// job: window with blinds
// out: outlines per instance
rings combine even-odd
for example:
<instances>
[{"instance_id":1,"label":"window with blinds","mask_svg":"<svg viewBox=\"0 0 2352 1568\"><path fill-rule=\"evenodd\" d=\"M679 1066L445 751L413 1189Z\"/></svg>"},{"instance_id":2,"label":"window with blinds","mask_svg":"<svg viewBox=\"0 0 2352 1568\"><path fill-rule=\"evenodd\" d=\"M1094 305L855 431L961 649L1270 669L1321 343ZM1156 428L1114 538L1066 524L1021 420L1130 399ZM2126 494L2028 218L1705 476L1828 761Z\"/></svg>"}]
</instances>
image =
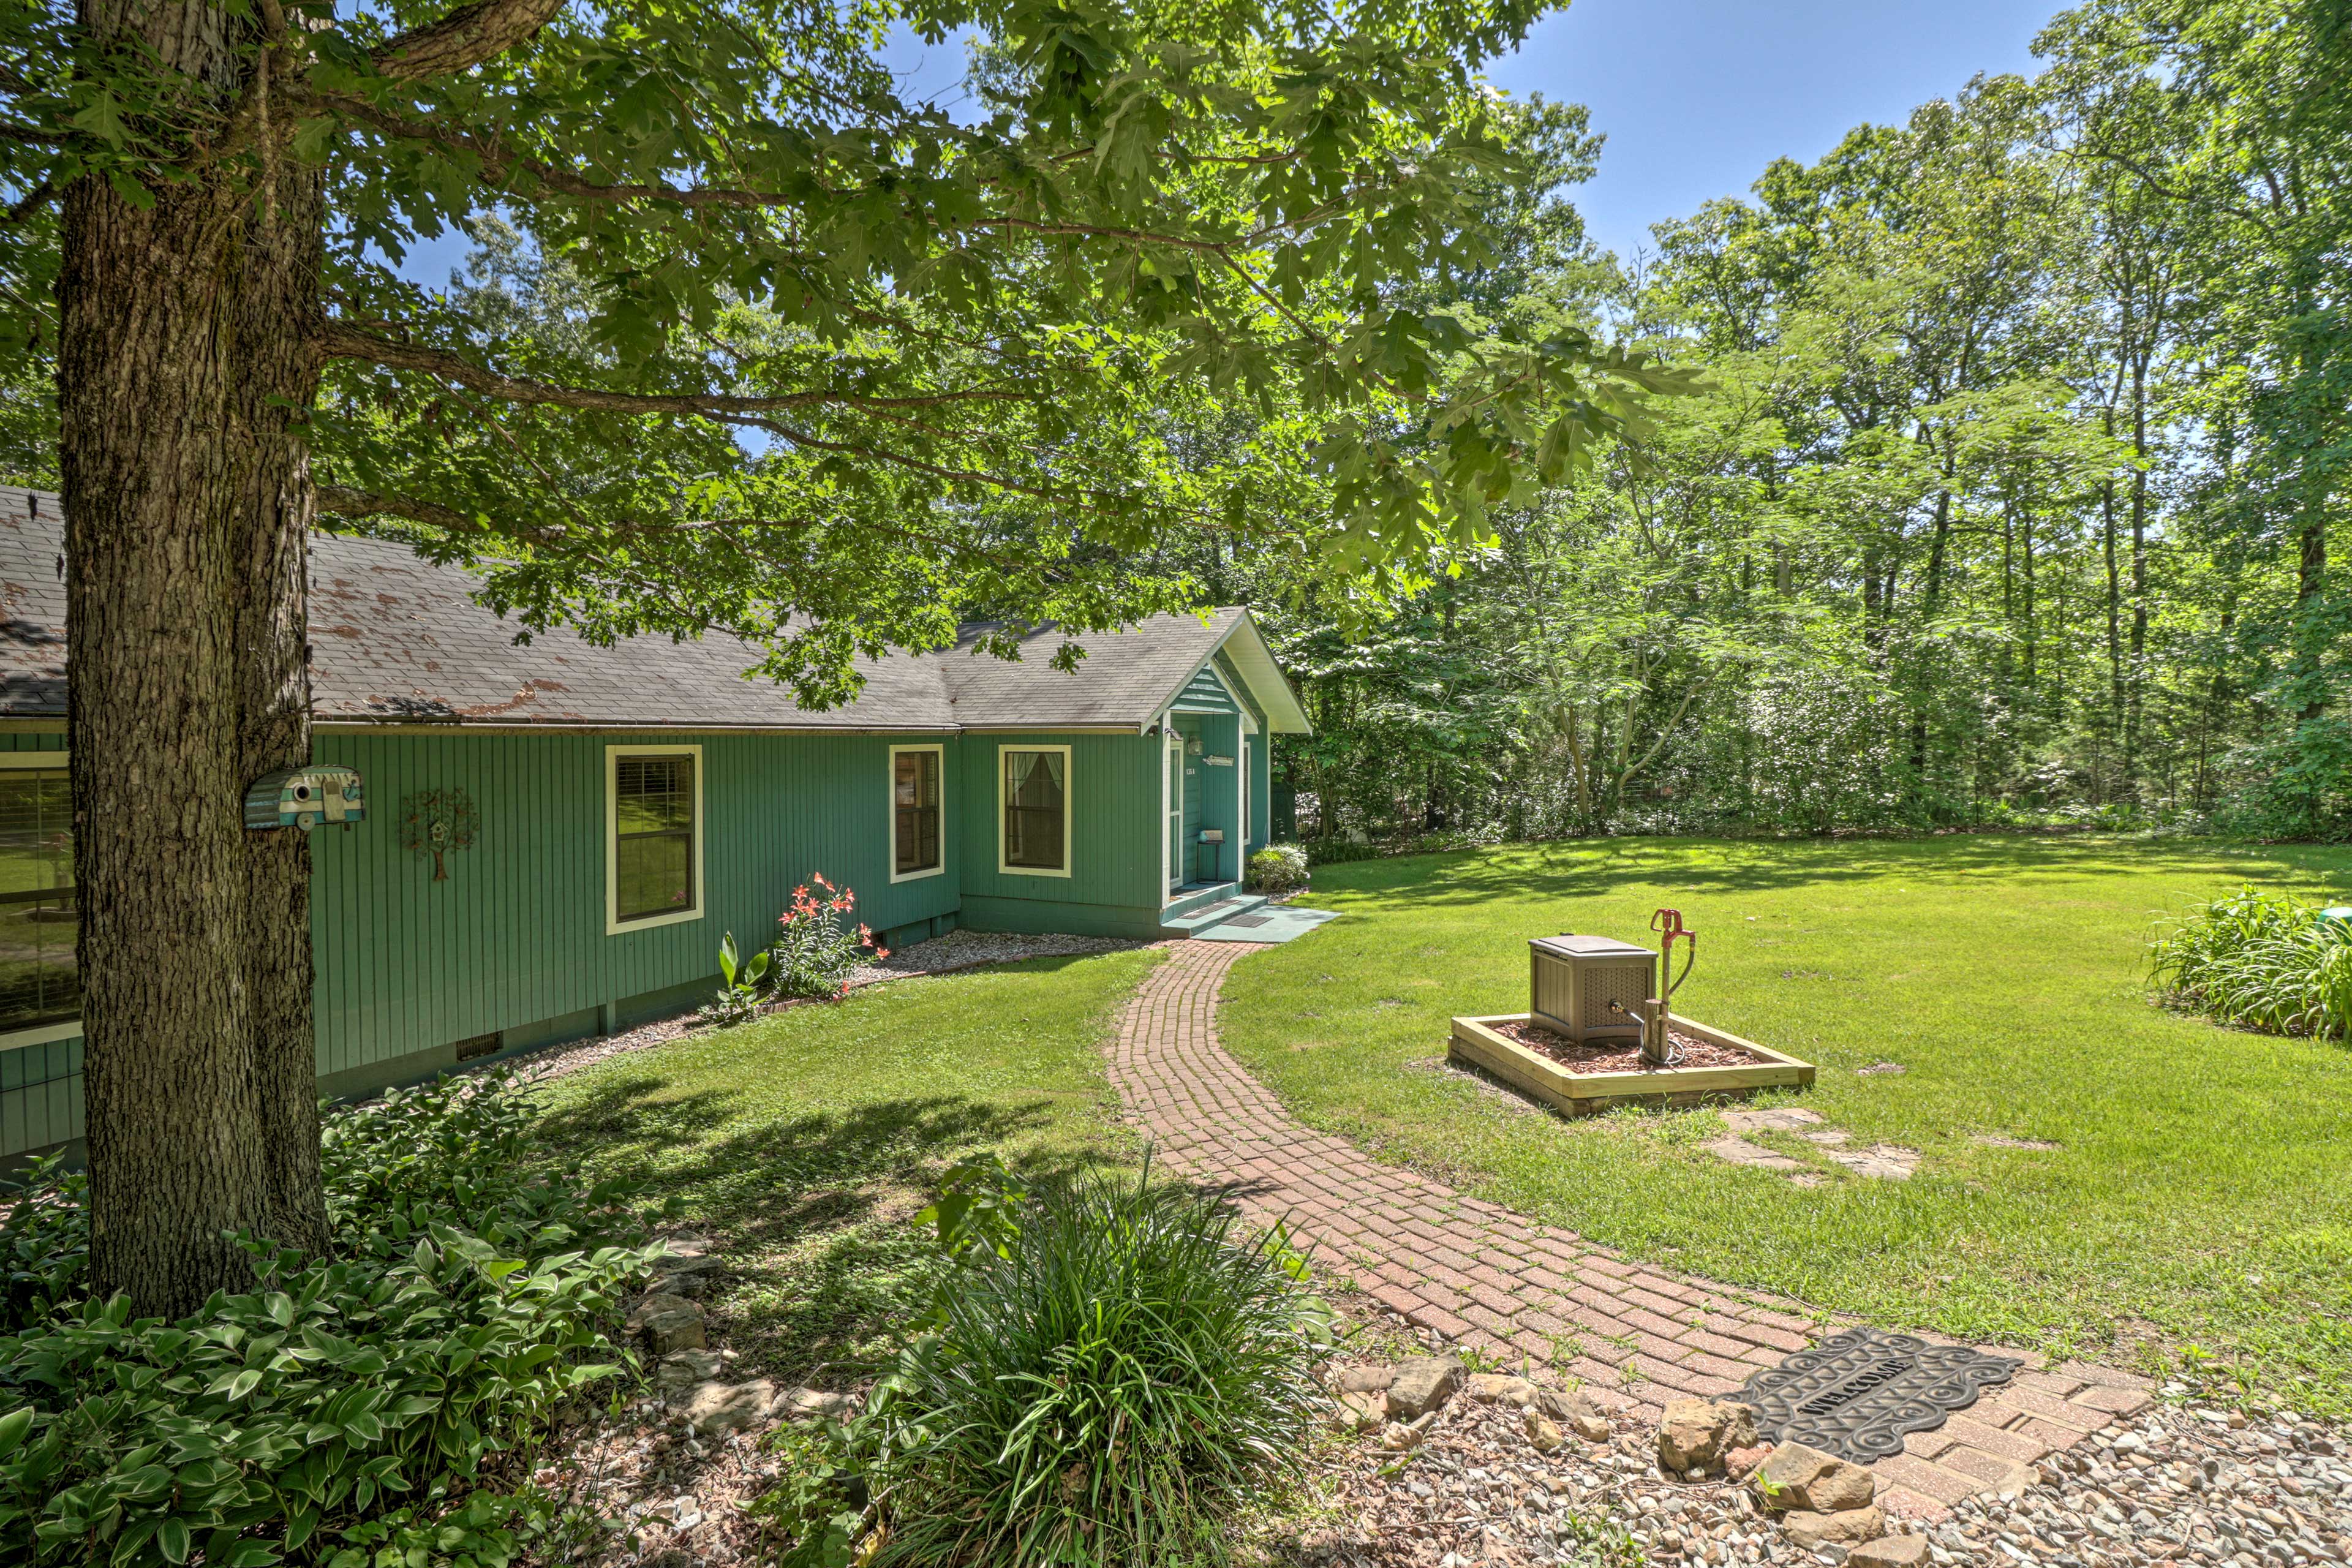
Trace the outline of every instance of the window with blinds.
<instances>
[{"instance_id":1,"label":"window with blinds","mask_svg":"<svg viewBox=\"0 0 2352 1568\"><path fill-rule=\"evenodd\" d=\"M621 922L695 909L696 758L683 754L624 754L614 759L614 915Z\"/></svg>"},{"instance_id":2,"label":"window with blinds","mask_svg":"<svg viewBox=\"0 0 2352 1568\"><path fill-rule=\"evenodd\" d=\"M78 911L74 896L71 801L68 773L61 761L56 768L0 769L0 1035L69 1021L79 1016L81 998L76 953Z\"/></svg>"}]
</instances>

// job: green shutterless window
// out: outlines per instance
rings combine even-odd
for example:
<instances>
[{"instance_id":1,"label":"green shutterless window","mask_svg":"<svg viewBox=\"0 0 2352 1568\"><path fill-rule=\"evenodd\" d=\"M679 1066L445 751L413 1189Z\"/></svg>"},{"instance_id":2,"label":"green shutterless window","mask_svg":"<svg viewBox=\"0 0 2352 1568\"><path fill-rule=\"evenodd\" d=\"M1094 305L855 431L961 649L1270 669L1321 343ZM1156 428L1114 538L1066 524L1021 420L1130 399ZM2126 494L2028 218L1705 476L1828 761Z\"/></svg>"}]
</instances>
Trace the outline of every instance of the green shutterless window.
<instances>
[{"instance_id":1,"label":"green shutterless window","mask_svg":"<svg viewBox=\"0 0 2352 1568\"><path fill-rule=\"evenodd\" d=\"M1060 752L1009 750L1004 752L1005 782L1004 864L1026 869L1064 870L1065 867L1065 814L1066 807L1066 754Z\"/></svg>"},{"instance_id":2,"label":"green shutterless window","mask_svg":"<svg viewBox=\"0 0 2352 1568\"><path fill-rule=\"evenodd\" d=\"M54 768L0 770L0 1034L68 1021L79 1016L81 994L76 952L77 912L73 878L72 816L68 776L63 765Z\"/></svg>"},{"instance_id":3,"label":"green shutterless window","mask_svg":"<svg viewBox=\"0 0 2352 1568\"><path fill-rule=\"evenodd\" d=\"M940 753L933 751L899 752L894 759L895 871L901 875L933 869L940 865Z\"/></svg>"},{"instance_id":4,"label":"green shutterless window","mask_svg":"<svg viewBox=\"0 0 2352 1568\"><path fill-rule=\"evenodd\" d=\"M615 915L622 921L693 909L698 892L694 886L695 784L693 755L626 755L615 759Z\"/></svg>"}]
</instances>

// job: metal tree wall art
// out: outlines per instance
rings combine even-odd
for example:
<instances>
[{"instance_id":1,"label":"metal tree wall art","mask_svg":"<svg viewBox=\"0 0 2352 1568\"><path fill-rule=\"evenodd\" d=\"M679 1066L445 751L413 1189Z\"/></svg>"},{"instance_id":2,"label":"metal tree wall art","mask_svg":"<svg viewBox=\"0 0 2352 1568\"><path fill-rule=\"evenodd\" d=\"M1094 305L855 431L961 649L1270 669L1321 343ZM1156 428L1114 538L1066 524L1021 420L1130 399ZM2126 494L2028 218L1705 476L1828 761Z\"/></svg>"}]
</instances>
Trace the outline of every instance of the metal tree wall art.
<instances>
[{"instance_id":1,"label":"metal tree wall art","mask_svg":"<svg viewBox=\"0 0 2352 1568\"><path fill-rule=\"evenodd\" d=\"M474 846L478 820L470 795L459 788L418 791L403 799L401 826L403 847L416 855L433 858L435 881L448 879L445 857L449 852L468 849Z\"/></svg>"}]
</instances>

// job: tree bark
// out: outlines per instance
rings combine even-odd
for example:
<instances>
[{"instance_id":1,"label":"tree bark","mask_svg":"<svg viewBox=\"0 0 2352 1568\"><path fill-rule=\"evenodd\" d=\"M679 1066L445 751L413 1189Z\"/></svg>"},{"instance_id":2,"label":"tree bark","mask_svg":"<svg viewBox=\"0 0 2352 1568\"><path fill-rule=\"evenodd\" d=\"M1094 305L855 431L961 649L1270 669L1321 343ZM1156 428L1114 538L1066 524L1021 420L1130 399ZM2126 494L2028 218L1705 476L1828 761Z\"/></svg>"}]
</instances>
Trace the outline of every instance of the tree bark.
<instances>
[{"instance_id":1,"label":"tree bark","mask_svg":"<svg viewBox=\"0 0 2352 1568\"><path fill-rule=\"evenodd\" d=\"M75 803L93 1283L100 1293L127 1292L135 1311L176 1316L194 1310L215 1289L250 1279L248 1261L226 1234L267 1219L244 921L246 863L237 731L240 479L228 433L235 410L234 273L240 263L236 205L202 184L163 189L144 211L125 202L100 179L82 178L66 193L59 297L60 464L68 525L69 765Z\"/></svg>"},{"instance_id":2,"label":"tree bark","mask_svg":"<svg viewBox=\"0 0 2352 1568\"><path fill-rule=\"evenodd\" d=\"M237 434L249 449L240 514L237 741L240 777L247 781L311 761L310 692L307 660L307 535L315 512L314 485L294 411L310 407L318 389L319 363L306 330L318 312L323 254L324 183L319 170L275 164L274 198L257 216L245 247L236 321L239 365ZM267 1194L266 1234L276 1242L316 1255L327 1243L320 1166L310 911L311 854L307 834L279 831L247 834L247 978L252 1010L254 1068Z\"/></svg>"},{"instance_id":3,"label":"tree bark","mask_svg":"<svg viewBox=\"0 0 2352 1568\"><path fill-rule=\"evenodd\" d=\"M313 504L307 461L289 424L315 393L323 184L285 163L282 127L257 165L209 166L134 206L101 179L82 178L65 194L59 299L60 464L68 521L69 763L75 798L93 1284L100 1294L125 1293L137 1313L184 1316L218 1289L249 1286L254 1271L231 1233L249 1231L315 1252L325 1246L310 1014L307 849L294 834L247 832L242 796L259 774L309 761L303 543ZM226 6L85 0L82 22L100 43L136 39L225 106L256 67L250 19Z\"/></svg>"}]
</instances>

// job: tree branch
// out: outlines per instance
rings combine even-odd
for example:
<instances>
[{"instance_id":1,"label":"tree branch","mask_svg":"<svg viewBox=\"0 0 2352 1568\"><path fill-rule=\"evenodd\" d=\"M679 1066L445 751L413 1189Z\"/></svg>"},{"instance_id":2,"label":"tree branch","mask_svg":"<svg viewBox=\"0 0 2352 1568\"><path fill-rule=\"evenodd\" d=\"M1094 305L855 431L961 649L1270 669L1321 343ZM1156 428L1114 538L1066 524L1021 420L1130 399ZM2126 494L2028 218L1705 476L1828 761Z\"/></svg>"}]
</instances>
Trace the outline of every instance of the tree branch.
<instances>
[{"instance_id":1,"label":"tree branch","mask_svg":"<svg viewBox=\"0 0 2352 1568\"><path fill-rule=\"evenodd\" d=\"M828 406L875 412L973 402L1026 401L1026 395L1012 389L974 388L919 395L881 396L834 390L813 391L772 397L749 397L698 394L643 395L575 386L492 372L453 352L382 338L331 321L315 340L326 357L357 360L438 376L488 396L525 405L552 405L610 413L696 415L725 418Z\"/></svg>"},{"instance_id":2,"label":"tree branch","mask_svg":"<svg viewBox=\"0 0 2352 1568\"><path fill-rule=\"evenodd\" d=\"M373 57L373 63L382 74L403 81L458 73L489 59L529 38L561 12L567 0L476 0L433 22L396 37Z\"/></svg>"}]
</instances>

